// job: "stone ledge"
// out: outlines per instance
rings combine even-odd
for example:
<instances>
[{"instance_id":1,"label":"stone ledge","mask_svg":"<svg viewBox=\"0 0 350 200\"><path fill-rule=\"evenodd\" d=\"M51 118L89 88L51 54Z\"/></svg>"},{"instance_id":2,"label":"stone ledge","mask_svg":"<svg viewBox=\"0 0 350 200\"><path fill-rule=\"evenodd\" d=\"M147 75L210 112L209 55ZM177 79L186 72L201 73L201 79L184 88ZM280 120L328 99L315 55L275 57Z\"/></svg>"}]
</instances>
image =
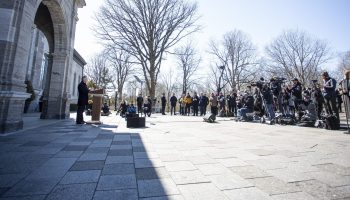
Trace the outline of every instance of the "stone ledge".
<instances>
[{"instance_id":1,"label":"stone ledge","mask_svg":"<svg viewBox=\"0 0 350 200\"><path fill-rule=\"evenodd\" d=\"M23 92L11 91L0 91L0 97L3 98L9 98L13 99L24 100L30 97L31 94Z\"/></svg>"}]
</instances>

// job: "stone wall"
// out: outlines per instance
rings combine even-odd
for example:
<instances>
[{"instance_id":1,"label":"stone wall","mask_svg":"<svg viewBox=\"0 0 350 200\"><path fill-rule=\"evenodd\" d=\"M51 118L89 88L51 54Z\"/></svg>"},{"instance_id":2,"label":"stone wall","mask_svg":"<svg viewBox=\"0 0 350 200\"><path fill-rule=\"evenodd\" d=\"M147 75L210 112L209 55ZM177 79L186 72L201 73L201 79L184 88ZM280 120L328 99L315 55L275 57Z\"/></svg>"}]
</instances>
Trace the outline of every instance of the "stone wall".
<instances>
[{"instance_id":1,"label":"stone wall","mask_svg":"<svg viewBox=\"0 0 350 200\"><path fill-rule=\"evenodd\" d=\"M69 116L69 100L70 96L68 88L70 81L67 76L70 72L70 68L73 58L73 50L75 34L75 28L77 17L77 9L85 5L85 0L1 0L0 3L0 98L0 132L7 132L17 130L22 128L22 117L24 101L29 96L26 92L24 81L26 77L26 69L31 46L32 30L37 11L42 2L49 11L53 22L45 25L54 27L48 30L46 26L37 27L46 33L53 29L53 38L48 38L55 42L50 47L50 58L52 58L52 64L48 70L46 89L46 104L47 108L43 114L43 118L56 118L61 119Z\"/></svg>"}]
</instances>

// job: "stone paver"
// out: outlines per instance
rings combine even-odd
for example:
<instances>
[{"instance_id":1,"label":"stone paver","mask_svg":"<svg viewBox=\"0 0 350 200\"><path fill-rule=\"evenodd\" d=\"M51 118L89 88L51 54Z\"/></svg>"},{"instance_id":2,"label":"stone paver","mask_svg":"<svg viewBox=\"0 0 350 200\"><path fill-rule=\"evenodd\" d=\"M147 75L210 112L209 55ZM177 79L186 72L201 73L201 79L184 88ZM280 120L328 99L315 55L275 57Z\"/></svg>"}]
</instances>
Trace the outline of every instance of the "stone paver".
<instances>
[{"instance_id":1,"label":"stone paver","mask_svg":"<svg viewBox=\"0 0 350 200\"><path fill-rule=\"evenodd\" d=\"M207 199L264 200L343 200L350 199L350 163L348 153L350 149L350 137L340 132L289 126L270 126L252 123L239 123L224 118L213 124L204 123L200 117L164 116L156 114L147 119L147 129L127 129L125 120L113 115L106 118L102 117L104 124L100 126L75 126L74 121L66 120L45 127L0 137L0 200L57 199L61 200L80 199L93 199L98 200L113 199L134 200L138 199L151 200L203 200Z\"/></svg>"},{"instance_id":2,"label":"stone paver","mask_svg":"<svg viewBox=\"0 0 350 200\"><path fill-rule=\"evenodd\" d=\"M181 193L184 197L186 199L205 200L210 200L214 199L219 200L226 200L228 199L226 195L217 188L214 184L210 183L201 183L197 184L179 185L178 187Z\"/></svg>"},{"instance_id":3,"label":"stone paver","mask_svg":"<svg viewBox=\"0 0 350 200\"><path fill-rule=\"evenodd\" d=\"M89 183L85 184L81 184L65 185L59 185L56 187L54 189L48 196L46 199L49 200L55 200L70 199L81 200L92 199L93 195L94 195L94 191L96 187L96 183Z\"/></svg>"},{"instance_id":4,"label":"stone paver","mask_svg":"<svg viewBox=\"0 0 350 200\"><path fill-rule=\"evenodd\" d=\"M84 183L89 183L98 182L101 172L100 170L88 170L86 171L69 171L63 178L60 182L60 184L67 184Z\"/></svg>"},{"instance_id":5,"label":"stone paver","mask_svg":"<svg viewBox=\"0 0 350 200\"><path fill-rule=\"evenodd\" d=\"M202 174L199 170L194 170L196 171L184 171L170 172L171 176L176 184L181 185L188 184L192 184L201 183L210 182L210 180Z\"/></svg>"},{"instance_id":6,"label":"stone paver","mask_svg":"<svg viewBox=\"0 0 350 200\"><path fill-rule=\"evenodd\" d=\"M108 190L127 189L132 189L136 188L136 180L135 175L104 175L106 176L101 176L98 183L97 190Z\"/></svg>"},{"instance_id":7,"label":"stone paver","mask_svg":"<svg viewBox=\"0 0 350 200\"><path fill-rule=\"evenodd\" d=\"M253 200L268 200L270 199L269 195L254 187L249 187L251 188L244 188L232 190L223 191L228 196L230 200L248 200L246 199Z\"/></svg>"},{"instance_id":8,"label":"stone paver","mask_svg":"<svg viewBox=\"0 0 350 200\"><path fill-rule=\"evenodd\" d=\"M164 178L162 179L158 179L142 180L138 180L138 185L139 197L153 197L166 196L180 194L178 190L176 185L172 179L168 178Z\"/></svg>"},{"instance_id":9,"label":"stone paver","mask_svg":"<svg viewBox=\"0 0 350 200\"><path fill-rule=\"evenodd\" d=\"M138 191L135 189L131 189L127 190L114 190L100 191L96 191L93 199L96 200L109 200L113 199L130 200L138 200Z\"/></svg>"}]
</instances>

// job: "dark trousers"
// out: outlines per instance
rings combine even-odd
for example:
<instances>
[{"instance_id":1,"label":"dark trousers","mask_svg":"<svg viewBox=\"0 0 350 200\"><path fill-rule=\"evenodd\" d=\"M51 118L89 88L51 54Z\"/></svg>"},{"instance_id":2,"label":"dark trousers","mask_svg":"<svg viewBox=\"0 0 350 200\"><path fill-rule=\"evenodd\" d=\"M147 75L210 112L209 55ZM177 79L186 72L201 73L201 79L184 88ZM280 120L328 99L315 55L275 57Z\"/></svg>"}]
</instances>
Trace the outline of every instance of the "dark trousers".
<instances>
[{"instance_id":1,"label":"dark trousers","mask_svg":"<svg viewBox=\"0 0 350 200\"><path fill-rule=\"evenodd\" d=\"M142 113L143 112L142 107L142 103L141 105L137 105L138 113Z\"/></svg>"},{"instance_id":2,"label":"dark trousers","mask_svg":"<svg viewBox=\"0 0 350 200\"><path fill-rule=\"evenodd\" d=\"M323 102L318 102L317 105L317 113L318 119L321 119L322 116L321 116L323 109Z\"/></svg>"},{"instance_id":3,"label":"dark trousers","mask_svg":"<svg viewBox=\"0 0 350 200\"><path fill-rule=\"evenodd\" d=\"M185 108L185 115L188 114L186 115L190 115L191 109L190 110L191 107L188 103Z\"/></svg>"},{"instance_id":4,"label":"dark trousers","mask_svg":"<svg viewBox=\"0 0 350 200\"><path fill-rule=\"evenodd\" d=\"M328 98L330 99L325 99L325 106L327 111L327 115L328 114L334 115L333 114L338 118L339 121L339 114L338 109L336 103L336 98Z\"/></svg>"},{"instance_id":5,"label":"dark trousers","mask_svg":"<svg viewBox=\"0 0 350 200\"><path fill-rule=\"evenodd\" d=\"M211 114L217 115L218 113L218 107L216 106L211 106Z\"/></svg>"},{"instance_id":6,"label":"dark trousers","mask_svg":"<svg viewBox=\"0 0 350 200\"><path fill-rule=\"evenodd\" d=\"M165 109L166 105L162 105L162 114L165 114Z\"/></svg>"},{"instance_id":7,"label":"dark trousers","mask_svg":"<svg viewBox=\"0 0 350 200\"><path fill-rule=\"evenodd\" d=\"M84 121L83 117L83 113L85 110L86 106L84 105L78 105L76 120L76 123L83 123Z\"/></svg>"},{"instance_id":8,"label":"dark trousers","mask_svg":"<svg viewBox=\"0 0 350 200\"><path fill-rule=\"evenodd\" d=\"M199 109L198 111L198 106L193 106L193 114L194 116L198 116L198 113Z\"/></svg>"},{"instance_id":9,"label":"dark trousers","mask_svg":"<svg viewBox=\"0 0 350 200\"><path fill-rule=\"evenodd\" d=\"M233 105L232 108L231 112L235 115L233 116L237 116L237 105Z\"/></svg>"},{"instance_id":10,"label":"dark trousers","mask_svg":"<svg viewBox=\"0 0 350 200\"><path fill-rule=\"evenodd\" d=\"M206 106L200 106L200 116L202 116L206 114Z\"/></svg>"},{"instance_id":11,"label":"dark trousers","mask_svg":"<svg viewBox=\"0 0 350 200\"><path fill-rule=\"evenodd\" d=\"M183 105L180 105L180 115L184 115L185 113L185 111L183 110L185 110Z\"/></svg>"},{"instance_id":12,"label":"dark trousers","mask_svg":"<svg viewBox=\"0 0 350 200\"><path fill-rule=\"evenodd\" d=\"M171 106L171 116L172 114L176 115L176 112L175 114L176 110L176 106L172 105Z\"/></svg>"},{"instance_id":13,"label":"dark trousers","mask_svg":"<svg viewBox=\"0 0 350 200\"><path fill-rule=\"evenodd\" d=\"M342 103L340 102L338 102L338 112L341 113L342 113Z\"/></svg>"}]
</instances>

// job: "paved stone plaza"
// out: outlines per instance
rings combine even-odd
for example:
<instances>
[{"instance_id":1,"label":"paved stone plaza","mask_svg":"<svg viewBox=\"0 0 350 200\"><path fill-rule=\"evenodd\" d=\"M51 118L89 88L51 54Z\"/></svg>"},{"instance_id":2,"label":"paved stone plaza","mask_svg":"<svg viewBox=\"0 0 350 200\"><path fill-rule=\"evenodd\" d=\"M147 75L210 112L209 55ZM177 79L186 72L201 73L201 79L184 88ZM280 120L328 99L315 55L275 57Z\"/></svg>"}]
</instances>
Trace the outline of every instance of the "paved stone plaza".
<instances>
[{"instance_id":1,"label":"paved stone plaza","mask_svg":"<svg viewBox=\"0 0 350 200\"><path fill-rule=\"evenodd\" d=\"M124 119L114 116L101 118L105 124L99 127L90 125L78 126L71 120L62 121L39 128L24 131L14 134L0 137L0 199L36 199L55 199L59 200L68 199L155 199L159 200L172 199L200 199L269 200L299 200L350 199L350 136L338 131L329 131L317 129L286 126L273 126L251 123L240 123L227 119L221 119L215 124L204 123L200 117L165 116L157 115L148 118L146 129L126 129Z\"/></svg>"}]
</instances>

